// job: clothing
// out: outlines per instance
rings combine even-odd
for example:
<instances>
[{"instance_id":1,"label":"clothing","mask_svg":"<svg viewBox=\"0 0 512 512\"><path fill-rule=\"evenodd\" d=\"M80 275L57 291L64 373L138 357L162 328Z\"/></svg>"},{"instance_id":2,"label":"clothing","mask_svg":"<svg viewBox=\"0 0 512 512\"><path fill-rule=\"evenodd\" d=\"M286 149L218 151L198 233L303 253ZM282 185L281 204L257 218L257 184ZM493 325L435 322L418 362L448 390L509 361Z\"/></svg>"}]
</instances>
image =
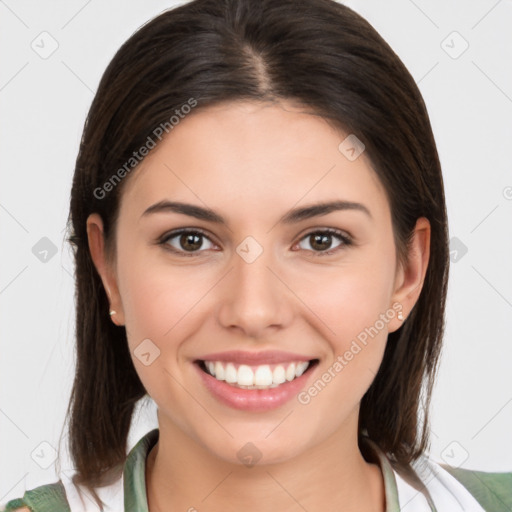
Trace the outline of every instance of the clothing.
<instances>
[{"instance_id":1,"label":"clothing","mask_svg":"<svg viewBox=\"0 0 512 512\"><path fill-rule=\"evenodd\" d=\"M386 502L386 512L512 512L512 473L490 473L454 468L435 462L424 456L413 463L413 473L398 472L387 457L376 444L366 438L364 442L364 454L370 462L375 462L380 466L384 479ZM98 495L106 505L102 512L148 512L145 479L146 457L158 440L159 430L154 429L141 438L128 454L122 477L115 483L107 487L97 489ZM91 497L80 498L77 488L70 480L66 478L55 483L42 486L26 492L22 498L8 502L5 511L11 511L22 506L28 506L35 512L96 512L100 510ZM423 492L417 489L424 486Z\"/></svg>"}]
</instances>

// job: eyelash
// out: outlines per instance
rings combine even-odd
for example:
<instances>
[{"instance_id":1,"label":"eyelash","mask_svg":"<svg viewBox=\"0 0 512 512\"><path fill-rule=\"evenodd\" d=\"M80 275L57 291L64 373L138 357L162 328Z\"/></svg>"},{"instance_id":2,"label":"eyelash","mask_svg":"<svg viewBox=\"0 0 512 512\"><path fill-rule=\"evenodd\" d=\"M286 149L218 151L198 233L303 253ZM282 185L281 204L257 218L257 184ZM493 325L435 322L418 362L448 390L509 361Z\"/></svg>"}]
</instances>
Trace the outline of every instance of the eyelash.
<instances>
[{"instance_id":1,"label":"eyelash","mask_svg":"<svg viewBox=\"0 0 512 512\"><path fill-rule=\"evenodd\" d=\"M310 236L317 234L323 235L325 234L337 237L342 242L343 243L333 249L324 251L309 251L316 257L329 256L346 247L353 245L353 241L351 237L343 232L332 228L326 228L311 231L305 234L299 241L300 242ZM194 257L199 253L205 251L201 250L192 252L187 252L176 249L168 245L168 241L182 234L194 234L202 236L214 244L214 243L207 234L198 228L192 229L182 229L165 234L159 239L157 243L174 254L186 257Z\"/></svg>"}]
</instances>

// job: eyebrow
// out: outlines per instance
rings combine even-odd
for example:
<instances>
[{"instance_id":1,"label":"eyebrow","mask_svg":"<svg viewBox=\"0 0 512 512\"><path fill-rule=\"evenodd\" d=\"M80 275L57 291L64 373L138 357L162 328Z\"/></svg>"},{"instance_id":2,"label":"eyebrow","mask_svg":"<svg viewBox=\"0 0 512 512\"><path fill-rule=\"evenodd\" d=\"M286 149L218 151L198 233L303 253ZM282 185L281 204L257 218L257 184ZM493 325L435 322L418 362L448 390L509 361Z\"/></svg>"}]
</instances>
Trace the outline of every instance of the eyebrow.
<instances>
[{"instance_id":1,"label":"eyebrow","mask_svg":"<svg viewBox=\"0 0 512 512\"><path fill-rule=\"evenodd\" d=\"M372 219L372 216L368 208L364 204L342 200L335 200L337 201L324 202L293 209L288 212L278 221L285 224L293 224L311 218L327 214L336 211L350 210L363 212ZM220 224L227 225L226 220L219 214L213 210L195 205L181 202L163 200L154 204L145 210L140 218L157 213L175 213L187 215L202 220Z\"/></svg>"}]
</instances>

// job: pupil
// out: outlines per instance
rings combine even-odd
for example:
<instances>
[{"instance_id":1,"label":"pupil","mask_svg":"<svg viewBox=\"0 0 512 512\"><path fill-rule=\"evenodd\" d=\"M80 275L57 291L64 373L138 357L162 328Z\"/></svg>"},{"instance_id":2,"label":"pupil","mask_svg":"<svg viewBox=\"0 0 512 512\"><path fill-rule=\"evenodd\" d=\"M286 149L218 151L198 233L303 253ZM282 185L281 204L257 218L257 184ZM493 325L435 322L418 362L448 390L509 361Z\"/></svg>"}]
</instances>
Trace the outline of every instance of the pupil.
<instances>
[{"instance_id":1,"label":"pupil","mask_svg":"<svg viewBox=\"0 0 512 512\"><path fill-rule=\"evenodd\" d=\"M188 233L189 234L182 234L180 241L181 245L187 250L191 251L195 249L199 249L201 246L201 238L200 236L196 234L192 234ZM189 244L190 241L190 246ZM188 249L187 247L188 244Z\"/></svg>"},{"instance_id":2,"label":"pupil","mask_svg":"<svg viewBox=\"0 0 512 512\"><path fill-rule=\"evenodd\" d=\"M320 247L316 247L317 249L322 250L328 249L331 245L330 235L322 234L316 234L311 236L313 236L314 243L311 244L314 249L316 245L320 245ZM322 244L327 245L322 247Z\"/></svg>"}]
</instances>

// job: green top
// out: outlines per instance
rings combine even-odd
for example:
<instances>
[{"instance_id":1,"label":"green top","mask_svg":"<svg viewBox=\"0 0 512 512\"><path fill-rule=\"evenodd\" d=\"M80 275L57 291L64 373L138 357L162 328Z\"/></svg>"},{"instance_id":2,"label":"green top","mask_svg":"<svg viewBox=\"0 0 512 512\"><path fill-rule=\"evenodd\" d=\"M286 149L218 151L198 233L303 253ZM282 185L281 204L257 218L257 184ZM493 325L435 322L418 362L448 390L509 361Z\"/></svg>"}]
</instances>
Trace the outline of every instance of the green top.
<instances>
[{"instance_id":1,"label":"green top","mask_svg":"<svg viewBox=\"0 0 512 512\"><path fill-rule=\"evenodd\" d=\"M512 473L491 473L451 467L434 463L428 467L438 468L432 474L439 476L444 469L465 487L470 494L459 486L455 486L446 476L440 476L441 485L437 487L429 483L423 473L414 472L412 477L404 475L405 481L394 469L391 462L375 443L365 438L365 456L380 465L384 480L386 503L386 512L400 512L400 501L405 508L410 491L417 494L417 484L426 489L425 501L406 510L417 512L427 510L437 512L455 512L445 506L438 509L438 503L447 504L446 498L455 499L460 506L459 510L495 512L512 512ZM154 429L141 438L128 454L123 471L123 489L124 511L148 512L145 476L146 457L158 440L159 430ZM15 511L19 507L28 506L32 512L84 512L83 508L76 504L69 505L64 484L60 481L42 486L25 492L23 497L9 501L6 505L5 512ZM112 510L116 510L115 505L108 503ZM417 478L423 474L423 479ZM482 508L478 508L477 501Z\"/></svg>"}]
</instances>

